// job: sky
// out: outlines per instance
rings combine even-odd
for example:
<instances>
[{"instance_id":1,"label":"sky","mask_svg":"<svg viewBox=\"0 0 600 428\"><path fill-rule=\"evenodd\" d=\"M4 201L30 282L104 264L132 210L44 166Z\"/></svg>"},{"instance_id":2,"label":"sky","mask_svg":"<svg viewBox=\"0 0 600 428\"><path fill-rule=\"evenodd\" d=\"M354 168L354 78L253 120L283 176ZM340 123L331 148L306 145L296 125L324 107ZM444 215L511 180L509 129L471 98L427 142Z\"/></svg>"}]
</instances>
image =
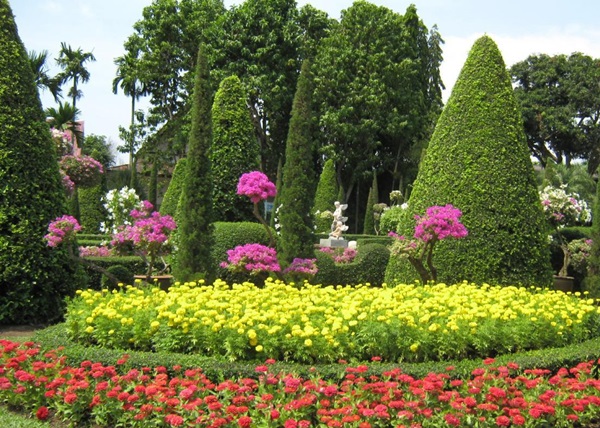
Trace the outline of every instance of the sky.
<instances>
[{"instance_id":1,"label":"sky","mask_svg":"<svg viewBox=\"0 0 600 428\"><path fill-rule=\"evenodd\" d=\"M541 54L555 55L579 52L600 59L600 27L596 25L600 10L600 2L585 0L411 0L370 0L374 4L386 7L402 14L411 3L415 5L419 16L428 29L436 25L445 42L442 47L444 59L439 72L446 87L442 97L447 100L474 41L485 33L496 42L508 67L532 55ZM142 18L142 8L151 4L153 0L9 0L21 39L28 51L49 51L52 75L60 71L52 59L58 57L61 41L95 55L96 61L87 65L91 75L88 83L81 85L83 96L77 103L87 134L105 135L114 147L122 144L118 136L118 126L128 127L130 117L130 99L120 91L116 96L111 90L116 71L114 59L124 54L123 44L129 35L133 34L133 24ZM351 6L354 0L297 0L299 8L308 3L339 20L342 11ZM52 97L47 93L41 93L44 108L57 106ZM126 163L126 155L118 154L116 163ZM240 1L225 0L226 8Z\"/></svg>"}]
</instances>

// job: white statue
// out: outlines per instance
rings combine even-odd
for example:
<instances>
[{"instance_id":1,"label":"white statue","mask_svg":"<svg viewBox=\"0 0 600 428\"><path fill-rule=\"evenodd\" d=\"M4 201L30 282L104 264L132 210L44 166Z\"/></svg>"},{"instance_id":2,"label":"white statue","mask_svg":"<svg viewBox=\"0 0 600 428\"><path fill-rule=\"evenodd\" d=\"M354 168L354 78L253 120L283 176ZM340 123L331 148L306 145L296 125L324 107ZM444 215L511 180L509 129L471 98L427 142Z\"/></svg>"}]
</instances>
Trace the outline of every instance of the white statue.
<instances>
[{"instance_id":1,"label":"white statue","mask_svg":"<svg viewBox=\"0 0 600 428\"><path fill-rule=\"evenodd\" d=\"M342 232L346 231L349 228L345 224L347 217L342 216L343 211L347 209L348 204L342 204L338 201L334 202L335 209L333 213L333 220L331 228L330 238L342 239Z\"/></svg>"}]
</instances>

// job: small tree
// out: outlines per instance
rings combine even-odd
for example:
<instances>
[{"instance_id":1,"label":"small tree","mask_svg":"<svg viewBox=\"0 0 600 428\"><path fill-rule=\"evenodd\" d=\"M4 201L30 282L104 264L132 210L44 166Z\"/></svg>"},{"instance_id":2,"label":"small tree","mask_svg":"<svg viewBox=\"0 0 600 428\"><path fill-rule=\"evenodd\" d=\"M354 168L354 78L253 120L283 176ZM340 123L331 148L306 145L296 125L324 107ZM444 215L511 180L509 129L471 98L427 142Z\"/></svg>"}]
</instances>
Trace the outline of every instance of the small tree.
<instances>
[{"instance_id":1,"label":"small tree","mask_svg":"<svg viewBox=\"0 0 600 428\"><path fill-rule=\"evenodd\" d=\"M312 89L312 79L309 60L304 60L293 104L286 149L286 158L283 170L283 185L281 191L280 201L282 205L281 212L281 238L279 242L282 250L281 257L287 263L291 263L294 258L311 258L314 254L314 243L313 220L311 210L314 197L314 187L312 117L311 99Z\"/></svg>"},{"instance_id":2,"label":"small tree","mask_svg":"<svg viewBox=\"0 0 600 428\"><path fill-rule=\"evenodd\" d=\"M185 180L187 169L187 158L181 158L176 164L172 174L171 180L163 197L159 212L164 215L169 215L176 218L176 213L182 190Z\"/></svg>"},{"instance_id":3,"label":"small tree","mask_svg":"<svg viewBox=\"0 0 600 428\"><path fill-rule=\"evenodd\" d=\"M78 285L75 279L76 266L71 263L65 249L54 253L43 240L49 222L65 211L65 195L56 158L56 150L45 118L27 53L18 35L12 11L7 0L0 0L0 138L0 225L0 324L49 323L61 319L65 305L64 297L72 294Z\"/></svg>"},{"instance_id":4,"label":"small tree","mask_svg":"<svg viewBox=\"0 0 600 428\"><path fill-rule=\"evenodd\" d=\"M213 139L210 151L210 158L214 184L213 197L213 207L215 215L215 221L248 221L252 215L250 207L242 197L236 194L237 179L244 173L258 169L260 164L260 149L247 105L246 94L238 77L230 76L222 81L216 94L212 109Z\"/></svg>"},{"instance_id":5,"label":"small tree","mask_svg":"<svg viewBox=\"0 0 600 428\"><path fill-rule=\"evenodd\" d=\"M198 52L192 109L192 121L188 149L188 169L182 192L179 206L180 212L178 219L181 223L175 276L181 280L191 279L195 275L211 276L213 272L213 263L211 259L211 248L213 243L212 206L212 180L210 162L208 154L212 139L212 124L211 115L212 97L209 80L209 69L202 45Z\"/></svg>"},{"instance_id":6,"label":"small tree","mask_svg":"<svg viewBox=\"0 0 600 428\"><path fill-rule=\"evenodd\" d=\"M374 207L378 202L378 193L377 176L374 171L373 183L369 191L367 202L363 227L363 234L373 234L375 231L375 214Z\"/></svg>"},{"instance_id":7,"label":"small tree","mask_svg":"<svg viewBox=\"0 0 600 428\"><path fill-rule=\"evenodd\" d=\"M318 233L329 232L331 225L331 217L324 216L322 213L333 210L334 202L338 200L339 189L337 183L335 165L333 159L328 159L325 163L322 171L319 180L315 194L313 209L313 213L315 217L316 230Z\"/></svg>"}]
</instances>

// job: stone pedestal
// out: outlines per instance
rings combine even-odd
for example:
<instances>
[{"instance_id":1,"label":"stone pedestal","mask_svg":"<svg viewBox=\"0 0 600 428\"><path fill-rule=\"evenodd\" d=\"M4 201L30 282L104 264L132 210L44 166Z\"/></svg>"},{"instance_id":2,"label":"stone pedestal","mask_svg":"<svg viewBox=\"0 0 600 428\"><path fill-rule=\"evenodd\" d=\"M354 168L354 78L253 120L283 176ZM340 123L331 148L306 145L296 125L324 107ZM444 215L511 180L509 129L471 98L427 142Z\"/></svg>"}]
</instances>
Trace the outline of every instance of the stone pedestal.
<instances>
[{"instance_id":1,"label":"stone pedestal","mask_svg":"<svg viewBox=\"0 0 600 428\"><path fill-rule=\"evenodd\" d=\"M329 238L327 239L320 239L320 245L321 247L342 248L347 248L348 246L348 241L347 241L343 239L335 239Z\"/></svg>"}]
</instances>

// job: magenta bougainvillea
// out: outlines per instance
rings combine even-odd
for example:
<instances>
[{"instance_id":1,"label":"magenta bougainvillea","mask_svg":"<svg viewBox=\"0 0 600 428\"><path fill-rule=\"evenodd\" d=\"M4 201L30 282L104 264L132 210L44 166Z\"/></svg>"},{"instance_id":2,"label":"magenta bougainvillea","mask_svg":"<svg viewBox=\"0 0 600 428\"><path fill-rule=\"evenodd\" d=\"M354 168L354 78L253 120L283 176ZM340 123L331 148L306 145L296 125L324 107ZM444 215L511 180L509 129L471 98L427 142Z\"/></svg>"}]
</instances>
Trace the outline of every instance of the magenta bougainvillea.
<instances>
[{"instance_id":1,"label":"magenta bougainvillea","mask_svg":"<svg viewBox=\"0 0 600 428\"><path fill-rule=\"evenodd\" d=\"M244 174L240 177L237 188L237 194L248 196L253 203L256 204L261 201L268 199L270 197L275 197L277 192L276 186L271 182L265 174L259 171L254 171Z\"/></svg>"},{"instance_id":2,"label":"magenta bougainvillea","mask_svg":"<svg viewBox=\"0 0 600 428\"><path fill-rule=\"evenodd\" d=\"M235 271L249 271L255 275L262 272L277 272L281 271L277 258L276 249L256 243L251 243L235 247L227 251L228 258L228 262L222 262L219 266Z\"/></svg>"},{"instance_id":3,"label":"magenta bougainvillea","mask_svg":"<svg viewBox=\"0 0 600 428\"><path fill-rule=\"evenodd\" d=\"M450 204L443 206L432 206L427 208L425 216L415 216L416 223L414 235L414 239L408 239L391 231L389 235L395 237L396 239L391 249L392 254L406 257L415 268L419 274L423 283L437 280L437 272L432 262L433 250L437 242L447 238L461 239L467 236L468 232L466 228L459 220L462 215L461 211Z\"/></svg>"},{"instance_id":4,"label":"magenta bougainvillea","mask_svg":"<svg viewBox=\"0 0 600 428\"><path fill-rule=\"evenodd\" d=\"M49 233L44 237L50 247L57 247L63 242L67 243L72 241L75 237L76 233L82 229L77 220L77 219L69 215L64 215L57 218L49 224L48 229Z\"/></svg>"},{"instance_id":5,"label":"magenta bougainvillea","mask_svg":"<svg viewBox=\"0 0 600 428\"><path fill-rule=\"evenodd\" d=\"M59 164L62 171L69 177L72 182L81 187L92 186L97 184L101 175L104 171L102 166L98 161L91 157L87 156L65 155L61 159Z\"/></svg>"}]
</instances>

